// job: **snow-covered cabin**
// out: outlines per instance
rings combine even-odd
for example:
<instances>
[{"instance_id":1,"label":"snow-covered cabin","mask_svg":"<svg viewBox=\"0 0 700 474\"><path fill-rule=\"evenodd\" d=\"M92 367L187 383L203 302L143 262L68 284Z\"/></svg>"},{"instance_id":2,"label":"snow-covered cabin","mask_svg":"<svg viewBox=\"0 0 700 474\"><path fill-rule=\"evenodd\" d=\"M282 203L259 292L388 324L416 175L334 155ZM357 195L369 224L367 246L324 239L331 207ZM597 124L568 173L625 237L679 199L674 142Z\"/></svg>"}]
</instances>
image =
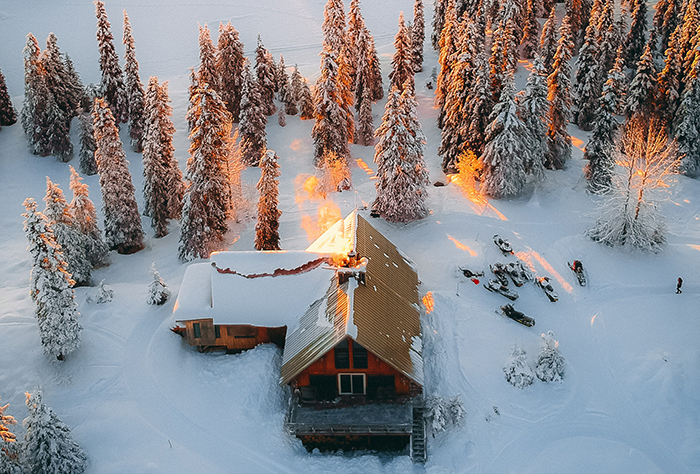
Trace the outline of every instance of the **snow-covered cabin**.
<instances>
[{"instance_id":1,"label":"snow-covered cabin","mask_svg":"<svg viewBox=\"0 0 700 474\"><path fill-rule=\"evenodd\" d=\"M230 351L246 350L264 342L274 342L284 349L279 384L291 386L294 394L286 423L287 430L303 440L307 447L334 445L373 447L378 440L400 447L412 442L417 426L412 399L422 394L423 376L420 281L412 262L356 211L338 221L304 251L260 252L219 252L212 255L209 263L192 264L186 271L174 312L177 322L185 325L178 330L188 343L204 351L218 349Z\"/></svg>"}]
</instances>

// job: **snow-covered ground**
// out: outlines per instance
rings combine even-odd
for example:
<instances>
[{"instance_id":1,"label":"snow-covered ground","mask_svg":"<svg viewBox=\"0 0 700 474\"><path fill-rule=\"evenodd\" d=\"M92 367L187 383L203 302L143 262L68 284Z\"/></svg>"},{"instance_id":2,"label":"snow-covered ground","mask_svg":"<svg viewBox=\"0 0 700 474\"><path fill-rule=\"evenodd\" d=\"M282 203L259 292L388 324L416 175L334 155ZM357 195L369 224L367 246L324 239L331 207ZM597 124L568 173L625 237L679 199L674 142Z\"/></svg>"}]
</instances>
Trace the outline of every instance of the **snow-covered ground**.
<instances>
[{"instance_id":1,"label":"snow-covered ground","mask_svg":"<svg viewBox=\"0 0 700 474\"><path fill-rule=\"evenodd\" d=\"M377 219L370 221L416 262L424 287L435 295L435 309L424 321L426 391L448 397L460 394L467 412L466 426L430 440L426 472L522 473L527 472L700 473L700 181L677 177L662 208L668 220L668 244L659 255L630 254L598 245L583 235L592 222L595 199L585 192L581 156L586 134L571 126L576 148L566 171L548 172L547 181L517 200L474 204L454 185L430 188L430 217L411 225L393 225ZM196 354L171 332L174 297L162 308L145 304L153 260L175 295L186 267L176 260L179 227L173 223L170 236L155 240L145 218L146 249L129 257L112 253L112 265L93 274L95 283L102 279L116 291L113 303L97 306L84 301L96 288L77 288L83 327L82 346L61 363L44 356L28 291L30 264L21 218L24 197L43 198L47 175L70 195L68 164L29 154L20 124L0 130L0 395L18 420L26 416L23 392L41 386L46 401L69 426L90 458L90 473L399 472L415 470L407 456L311 454L282 431L285 393L277 384L281 353L272 347L261 347L238 356ZM208 23L215 39L218 22L231 20L251 54L258 32L277 60L282 53L288 66L297 63L308 78L317 75L324 1L320 0L270 0L217 2L197 0L181 3L155 0L108 2L107 9L121 54L121 9L126 8L131 19L142 81L152 74L169 81L176 128L175 144L180 165L184 170L188 145L184 122L189 67L198 65L197 23ZM85 83L99 81L94 8L91 0L0 1L0 64L16 109L21 108L23 89L22 49L30 31L41 43L52 30L62 51L71 56ZM304 249L312 239L303 228L317 226L318 214L339 207L343 215L374 198L374 180L359 166L353 175L356 191L330 196L331 203L307 198L300 185L312 172L311 124L290 116L284 129L272 117L268 126L268 143L280 156L281 239L284 249ZM506 260L491 241L495 232L510 240L516 252L530 261L539 275L550 275L560 298L553 304L532 283L521 288L516 307L537 320L535 328L526 328L493 312L507 300L460 276L458 265L488 272L488 263ZM523 346L533 364L543 331L553 330L567 363L563 383L536 382L524 391L508 385L501 371L514 342ZM411 0L366 0L361 6L380 53L386 81L399 10L411 17ZM427 161L433 181L442 178L436 151L439 143L431 92L423 87L438 57L427 45L425 71L417 76L419 115L428 139ZM231 250L252 250L253 224L233 225ZM588 271L589 287L579 287L565 263L580 258ZM143 178L139 154L127 152L139 200ZM354 146L351 153L373 168L373 149ZM85 177L96 205L100 204L98 177ZM252 189L260 171L251 168L243 176ZM684 277L683 295L674 294L676 277ZM383 103L374 108L376 126L383 112ZM524 85L525 67L519 71L518 86Z\"/></svg>"}]
</instances>

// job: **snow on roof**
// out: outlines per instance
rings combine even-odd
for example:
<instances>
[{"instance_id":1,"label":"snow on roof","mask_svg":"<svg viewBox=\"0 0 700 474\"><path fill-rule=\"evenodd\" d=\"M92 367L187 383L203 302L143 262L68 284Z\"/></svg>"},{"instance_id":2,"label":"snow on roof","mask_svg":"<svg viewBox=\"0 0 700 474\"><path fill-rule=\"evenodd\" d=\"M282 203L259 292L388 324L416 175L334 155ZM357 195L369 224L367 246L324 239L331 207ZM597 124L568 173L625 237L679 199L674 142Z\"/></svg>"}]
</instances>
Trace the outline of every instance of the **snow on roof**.
<instances>
[{"instance_id":1,"label":"snow on roof","mask_svg":"<svg viewBox=\"0 0 700 474\"><path fill-rule=\"evenodd\" d=\"M211 257L211 263L199 263L190 265L186 271L176 305L174 314L176 321L212 318L216 324L246 324L268 327L276 327L295 324L311 303L324 294L334 274L319 263L311 265L312 269L294 274L283 274L276 276L261 276L250 278L245 276L270 275L280 270L294 270L319 259L319 256L302 251L268 252L252 251L216 252Z\"/></svg>"},{"instance_id":2,"label":"snow on roof","mask_svg":"<svg viewBox=\"0 0 700 474\"><path fill-rule=\"evenodd\" d=\"M357 217L357 209L344 218L338 221L329 228L310 245L305 251L322 254L346 254L352 250L355 251L356 241Z\"/></svg>"}]
</instances>

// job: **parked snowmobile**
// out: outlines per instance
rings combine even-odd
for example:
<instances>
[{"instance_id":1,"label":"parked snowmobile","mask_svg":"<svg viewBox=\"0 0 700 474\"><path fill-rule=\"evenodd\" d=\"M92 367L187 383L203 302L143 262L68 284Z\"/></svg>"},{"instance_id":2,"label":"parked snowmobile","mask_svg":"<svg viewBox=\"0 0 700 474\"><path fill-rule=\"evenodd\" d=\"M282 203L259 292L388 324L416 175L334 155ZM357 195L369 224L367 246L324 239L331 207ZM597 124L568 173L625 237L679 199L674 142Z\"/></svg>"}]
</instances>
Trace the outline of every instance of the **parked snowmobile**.
<instances>
[{"instance_id":1,"label":"parked snowmobile","mask_svg":"<svg viewBox=\"0 0 700 474\"><path fill-rule=\"evenodd\" d=\"M513 301L517 299L519 295L514 291L510 290L506 284L502 284L500 281L491 279L483 286L489 291L498 293Z\"/></svg>"},{"instance_id":2,"label":"parked snowmobile","mask_svg":"<svg viewBox=\"0 0 700 474\"><path fill-rule=\"evenodd\" d=\"M555 302L558 301L558 295L551 284L549 277L545 276L535 280L535 284L544 290L545 293L551 302Z\"/></svg>"},{"instance_id":3,"label":"parked snowmobile","mask_svg":"<svg viewBox=\"0 0 700 474\"><path fill-rule=\"evenodd\" d=\"M502 251L504 255L512 255L513 251L510 243L506 240L500 237L501 236L497 234L493 236L493 240L496 246Z\"/></svg>"},{"instance_id":4,"label":"parked snowmobile","mask_svg":"<svg viewBox=\"0 0 700 474\"><path fill-rule=\"evenodd\" d=\"M535 321L534 319L524 315L522 312L515 310L512 304L508 304L500 307L503 315L517 322L526 326L531 327L535 325Z\"/></svg>"},{"instance_id":5,"label":"parked snowmobile","mask_svg":"<svg viewBox=\"0 0 700 474\"><path fill-rule=\"evenodd\" d=\"M466 277L471 279L472 278L476 278L485 276L483 271L479 272L474 272L466 268L459 267L459 269L463 274Z\"/></svg>"},{"instance_id":6,"label":"parked snowmobile","mask_svg":"<svg viewBox=\"0 0 700 474\"><path fill-rule=\"evenodd\" d=\"M529 280L533 278L529 270L525 268L521 261L506 263L504 270L509 275L513 282L517 287L521 286Z\"/></svg>"},{"instance_id":7,"label":"parked snowmobile","mask_svg":"<svg viewBox=\"0 0 700 474\"><path fill-rule=\"evenodd\" d=\"M587 282L582 263L578 260L574 260L573 265L572 263L568 263L569 268L574 272L577 278L578 282L580 286L586 286L586 282Z\"/></svg>"},{"instance_id":8,"label":"parked snowmobile","mask_svg":"<svg viewBox=\"0 0 700 474\"><path fill-rule=\"evenodd\" d=\"M489 266L491 271L497 278L500 283L504 285L508 285L508 278L507 276L506 265L499 262L497 262Z\"/></svg>"}]
</instances>

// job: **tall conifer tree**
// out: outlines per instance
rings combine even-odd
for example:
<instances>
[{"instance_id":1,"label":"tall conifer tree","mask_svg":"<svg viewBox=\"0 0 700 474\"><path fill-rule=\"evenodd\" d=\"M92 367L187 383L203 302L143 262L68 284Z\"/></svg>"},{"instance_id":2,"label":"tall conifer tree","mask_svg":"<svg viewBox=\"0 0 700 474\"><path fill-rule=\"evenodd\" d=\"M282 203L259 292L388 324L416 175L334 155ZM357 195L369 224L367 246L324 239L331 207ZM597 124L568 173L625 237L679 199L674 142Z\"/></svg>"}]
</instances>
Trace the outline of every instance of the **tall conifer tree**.
<instances>
[{"instance_id":1,"label":"tall conifer tree","mask_svg":"<svg viewBox=\"0 0 700 474\"><path fill-rule=\"evenodd\" d=\"M413 21L413 26L411 29L411 39L413 55L414 72L418 73L423 70L423 50L425 39L425 29L424 8L422 0L414 0Z\"/></svg>"},{"instance_id":2,"label":"tall conifer tree","mask_svg":"<svg viewBox=\"0 0 700 474\"><path fill-rule=\"evenodd\" d=\"M13 125L17 120L17 115L10 98L2 71L0 71L0 127Z\"/></svg>"},{"instance_id":3,"label":"tall conifer tree","mask_svg":"<svg viewBox=\"0 0 700 474\"><path fill-rule=\"evenodd\" d=\"M126 10L124 10L124 26L123 43L125 46L125 66L124 70L126 82L125 86L127 98L129 119L128 124L131 146L134 151L141 152L143 148L144 122L144 90L138 72L139 66L135 54L135 45L129 20Z\"/></svg>"},{"instance_id":4,"label":"tall conifer tree","mask_svg":"<svg viewBox=\"0 0 700 474\"><path fill-rule=\"evenodd\" d=\"M522 54L524 58L530 59L534 57L538 50L539 40L539 31L538 12L537 10L538 6L536 0L527 0L527 13L525 17L525 26L523 32L523 37L521 42L522 48Z\"/></svg>"},{"instance_id":5,"label":"tall conifer tree","mask_svg":"<svg viewBox=\"0 0 700 474\"><path fill-rule=\"evenodd\" d=\"M261 106L266 116L272 116L276 111L276 107L274 103L274 95L276 88L276 71L273 59L268 50L264 46L259 34L256 50L256 62L255 66L257 81L257 85L261 99Z\"/></svg>"},{"instance_id":6,"label":"tall conifer tree","mask_svg":"<svg viewBox=\"0 0 700 474\"><path fill-rule=\"evenodd\" d=\"M261 176L257 186L259 192L258 213L257 222L255 228L256 233L254 246L258 250L280 250L279 237L279 219L282 213L278 208L278 190L279 182L278 178L280 174L278 160L276 153L271 150L267 150L262 157L260 165L261 169Z\"/></svg>"},{"instance_id":7,"label":"tall conifer tree","mask_svg":"<svg viewBox=\"0 0 700 474\"><path fill-rule=\"evenodd\" d=\"M214 90L219 90L219 74L216 65L217 52L212 40L209 27L205 23L204 27L199 26L199 51L200 63L197 72L197 78L199 83L199 87L203 87L203 84L208 84Z\"/></svg>"},{"instance_id":8,"label":"tall conifer tree","mask_svg":"<svg viewBox=\"0 0 700 474\"><path fill-rule=\"evenodd\" d=\"M194 125L190 135L190 156L188 160L186 177L189 183L183 201L179 257L183 262L198 258L206 258L223 243L225 234L228 228L226 223L230 209L230 189L226 173L227 154L232 122L230 115L216 93L205 84L194 93L193 106L188 112L188 118Z\"/></svg>"},{"instance_id":9,"label":"tall conifer tree","mask_svg":"<svg viewBox=\"0 0 700 474\"><path fill-rule=\"evenodd\" d=\"M440 71L437 78L435 94L435 106L439 109L438 122L438 127L442 128L445 116L444 107L445 102L449 85L448 79L450 76L452 65L455 64L458 38L457 31L457 19L455 10L453 0L446 0L448 1L439 44L440 45L439 56Z\"/></svg>"},{"instance_id":10,"label":"tall conifer tree","mask_svg":"<svg viewBox=\"0 0 700 474\"><path fill-rule=\"evenodd\" d=\"M627 61L631 63L639 58L643 51L646 42L647 20L647 6L645 0L633 0L632 20L629 31L626 38Z\"/></svg>"},{"instance_id":11,"label":"tall conifer tree","mask_svg":"<svg viewBox=\"0 0 700 474\"><path fill-rule=\"evenodd\" d=\"M216 67L220 78L219 90L219 94L222 100L226 103L227 109L232 115L232 120L238 123L240 116L240 105L243 87L244 47L240 40L238 31L229 22L225 25L220 23L219 30Z\"/></svg>"},{"instance_id":12,"label":"tall conifer tree","mask_svg":"<svg viewBox=\"0 0 700 474\"><path fill-rule=\"evenodd\" d=\"M70 206L70 210L72 217L72 224L85 238L85 251L90 262L94 269L109 265L109 249L103 239L102 234L97 225L97 217L95 207L89 196L88 184L82 183L82 179L72 166L70 166L71 175L70 182L70 188L73 194Z\"/></svg>"},{"instance_id":13,"label":"tall conifer tree","mask_svg":"<svg viewBox=\"0 0 700 474\"><path fill-rule=\"evenodd\" d=\"M653 60L651 45L648 42L643 53L637 63L637 69L634 77L630 84L627 93L626 114L629 119L636 116L642 116L649 119L653 111L653 103L656 90L655 85L657 76Z\"/></svg>"},{"instance_id":14,"label":"tall conifer tree","mask_svg":"<svg viewBox=\"0 0 700 474\"><path fill-rule=\"evenodd\" d=\"M598 100L600 96L600 82L599 65L597 59L599 55L599 50L597 42L597 30L594 23L590 23L586 30L584 43L580 50L576 63L577 68L576 77L576 83L573 96L577 99L574 116L574 120L578 125L580 129L587 131L592 129L593 123L598 105Z\"/></svg>"},{"instance_id":15,"label":"tall conifer tree","mask_svg":"<svg viewBox=\"0 0 700 474\"><path fill-rule=\"evenodd\" d=\"M97 148L95 154L99 174L103 206L105 235L107 244L110 249L115 249L122 254L128 254L136 252L144 248L141 221L135 197L135 192L125 153L119 136L115 121L107 104L104 99L96 99L93 113L94 131Z\"/></svg>"},{"instance_id":16,"label":"tall conifer tree","mask_svg":"<svg viewBox=\"0 0 700 474\"><path fill-rule=\"evenodd\" d=\"M114 47L110 23L109 23L103 1L99 0L95 0L97 23L97 39L100 55L100 69L102 73L100 88L100 94L109 105L116 124L128 122L128 108L127 97L121 69L119 65L119 60Z\"/></svg>"},{"instance_id":17,"label":"tall conifer tree","mask_svg":"<svg viewBox=\"0 0 700 474\"><path fill-rule=\"evenodd\" d=\"M254 79L250 69L248 60L245 58L243 73L243 89L241 102L240 121L238 129L240 134L243 162L248 166L258 166L263 152L267 148L266 131L267 118L262 103L258 82Z\"/></svg>"},{"instance_id":18,"label":"tall conifer tree","mask_svg":"<svg viewBox=\"0 0 700 474\"><path fill-rule=\"evenodd\" d=\"M413 80L414 68L411 41L409 31L404 22L403 11L399 16L399 28L394 41L395 52L392 61L392 70L389 75L390 83L390 87L396 87L402 91L404 84L409 84L412 89L414 89Z\"/></svg>"},{"instance_id":19,"label":"tall conifer tree","mask_svg":"<svg viewBox=\"0 0 700 474\"><path fill-rule=\"evenodd\" d=\"M518 109L518 115L524 123L528 131L528 154L523 161L525 173L534 176L536 182L544 178L544 163L548 149L547 142L547 130L546 117L549 107L547 100L547 79L545 73L544 66L540 57L536 56L533 62L533 67L528 77L526 89L517 94L516 98Z\"/></svg>"},{"instance_id":20,"label":"tall conifer tree","mask_svg":"<svg viewBox=\"0 0 700 474\"><path fill-rule=\"evenodd\" d=\"M556 14L555 9L553 6L549 13L549 17L543 26L540 41L539 53L542 59L546 71L549 76L553 69L554 57L557 50L558 36L556 26Z\"/></svg>"}]
</instances>

